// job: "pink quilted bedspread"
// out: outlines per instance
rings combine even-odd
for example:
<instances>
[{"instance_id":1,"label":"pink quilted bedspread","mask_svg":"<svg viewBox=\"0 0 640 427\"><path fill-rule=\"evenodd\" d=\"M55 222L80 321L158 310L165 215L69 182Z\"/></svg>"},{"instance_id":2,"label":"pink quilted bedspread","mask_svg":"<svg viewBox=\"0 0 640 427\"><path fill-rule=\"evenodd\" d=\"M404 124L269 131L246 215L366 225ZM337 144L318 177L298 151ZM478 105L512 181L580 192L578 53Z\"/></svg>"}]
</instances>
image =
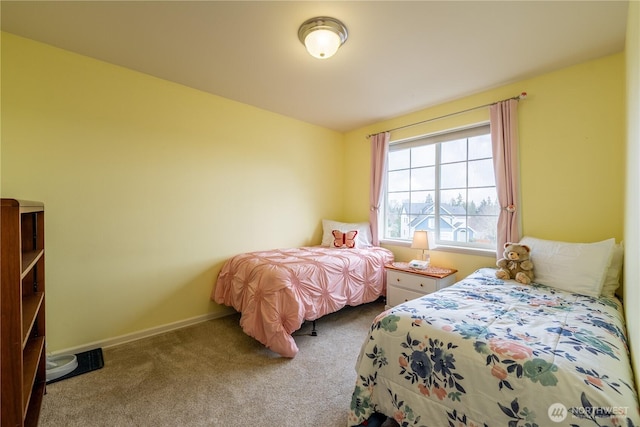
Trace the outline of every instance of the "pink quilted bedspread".
<instances>
[{"instance_id":1,"label":"pink quilted bedspread","mask_svg":"<svg viewBox=\"0 0 640 427\"><path fill-rule=\"evenodd\" d=\"M216 285L211 297L217 303L231 306L241 313L240 325L246 334L255 338L269 348L285 357L293 357L298 353L298 348L291 334L300 328L305 320L314 320L339 310L347 305L354 306L373 301L386 292L385 264L393 261L393 255L389 250L379 247L363 249L342 249L314 246L239 254L227 261L219 273Z\"/></svg>"}]
</instances>

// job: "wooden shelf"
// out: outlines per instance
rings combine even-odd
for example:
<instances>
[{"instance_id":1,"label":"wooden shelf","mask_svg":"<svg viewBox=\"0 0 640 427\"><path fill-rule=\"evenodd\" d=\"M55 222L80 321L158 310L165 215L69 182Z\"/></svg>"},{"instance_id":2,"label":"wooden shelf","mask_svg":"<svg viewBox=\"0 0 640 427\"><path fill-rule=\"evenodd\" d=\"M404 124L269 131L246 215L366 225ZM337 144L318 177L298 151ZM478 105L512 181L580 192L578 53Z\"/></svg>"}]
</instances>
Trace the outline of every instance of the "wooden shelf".
<instances>
[{"instance_id":1,"label":"wooden shelf","mask_svg":"<svg viewBox=\"0 0 640 427\"><path fill-rule=\"evenodd\" d=\"M31 271L34 266L38 261L44 254L44 248L39 250L35 250L24 252L22 255L22 271L21 280Z\"/></svg>"},{"instance_id":2,"label":"wooden shelf","mask_svg":"<svg viewBox=\"0 0 640 427\"><path fill-rule=\"evenodd\" d=\"M37 426L39 418L43 397L45 393L46 382L40 382L35 384L33 390L31 398L29 403L24 421L24 426Z\"/></svg>"},{"instance_id":3,"label":"wooden shelf","mask_svg":"<svg viewBox=\"0 0 640 427\"><path fill-rule=\"evenodd\" d=\"M33 388L36 382L36 378L39 364L43 355L44 343L44 337L37 337L29 340L24 350L23 354L23 407L26 413L32 393Z\"/></svg>"},{"instance_id":4,"label":"wooden shelf","mask_svg":"<svg viewBox=\"0 0 640 427\"><path fill-rule=\"evenodd\" d=\"M37 317L36 316L44 299L44 292L38 292L35 294L22 299L23 320L22 327L23 335L22 339L23 345L23 349L25 348L29 339L29 335L32 330Z\"/></svg>"},{"instance_id":5,"label":"wooden shelf","mask_svg":"<svg viewBox=\"0 0 640 427\"><path fill-rule=\"evenodd\" d=\"M2 320L0 324L1 345L0 350L0 376L1 380L0 403L0 427L9 426L37 426L42 402L46 387L45 320L45 273L44 224L44 207L42 203L22 201L14 199L2 199L0 215L1 229L0 307Z\"/></svg>"}]
</instances>

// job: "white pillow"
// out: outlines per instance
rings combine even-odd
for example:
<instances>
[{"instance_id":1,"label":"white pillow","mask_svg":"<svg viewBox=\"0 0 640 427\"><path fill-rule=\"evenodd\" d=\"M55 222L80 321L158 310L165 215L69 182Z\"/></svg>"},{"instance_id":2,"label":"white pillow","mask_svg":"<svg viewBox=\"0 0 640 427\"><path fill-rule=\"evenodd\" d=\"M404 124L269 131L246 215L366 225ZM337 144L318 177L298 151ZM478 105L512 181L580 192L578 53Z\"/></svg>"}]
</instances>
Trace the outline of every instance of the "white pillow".
<instances>
[{"instance_id":1,"label":"white pillow","mask_svg":"<svg viewBox=\"0 0 640 427\"><path fill-rule=\"evenodd\" d=\"M619 243L614 246L611 261L609 265L601 293L601 295L610 297L615 296L616 291L620 285L620 278L622 270L623 260L623 253L624 251L622 243Z\"/></svg>"},{"instance_id":2,"label":"white pillow","mask_svg":"<svg viewBox=\"0 0 640 427\"><path fill-rule=\"evenodd\" d=\"M531 250L530 258L534 266L534 282L543 284L567 291L594 297L600 296L603 285L612 256L613 248L616 242L613 238L599 242L591 243L571 243L538 239L531 237L524 237L519 243L529 246Z\"/></svg>"},{"instance_id":3,"label":"white pillow","mask_svg":"<svg viewBox=\"0 0 640 427\"><path fill-rule=\"evenodd\" d=\"M355 248L367 248L372 246L372 239L370 225L368 222L356 223L345 223L324 219L322 220L323 228L323 236L321 245L324 246L330 247L334 241L333 230L337 230L345 233L351 231L358 231L355 241Z\"/></svg>"}]
</instances>

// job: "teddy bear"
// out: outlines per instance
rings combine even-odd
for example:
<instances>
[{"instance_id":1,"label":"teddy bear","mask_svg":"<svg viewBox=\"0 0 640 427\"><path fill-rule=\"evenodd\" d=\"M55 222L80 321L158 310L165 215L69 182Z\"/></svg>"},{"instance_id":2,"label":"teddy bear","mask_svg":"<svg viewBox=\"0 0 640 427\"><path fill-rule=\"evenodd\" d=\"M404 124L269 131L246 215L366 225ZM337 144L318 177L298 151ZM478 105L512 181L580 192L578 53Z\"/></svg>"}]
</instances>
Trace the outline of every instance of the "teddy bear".
<instances>
[{"instance_id":1,"label":"teddy bear","mask_svg":"<svg viewBox=\"0 0 640 427\"><path fill-rule=\"evenodd\" d=\"M524 284L530 284L534 277L533 269L534 267L530 257L530 248L526 245L516 244L518 243L507 242L504 246L503 258L499 259L496 264L500 268L496 272L496 277L505 280L514 279L518 282Z\"/></svg>"}]
</instances>

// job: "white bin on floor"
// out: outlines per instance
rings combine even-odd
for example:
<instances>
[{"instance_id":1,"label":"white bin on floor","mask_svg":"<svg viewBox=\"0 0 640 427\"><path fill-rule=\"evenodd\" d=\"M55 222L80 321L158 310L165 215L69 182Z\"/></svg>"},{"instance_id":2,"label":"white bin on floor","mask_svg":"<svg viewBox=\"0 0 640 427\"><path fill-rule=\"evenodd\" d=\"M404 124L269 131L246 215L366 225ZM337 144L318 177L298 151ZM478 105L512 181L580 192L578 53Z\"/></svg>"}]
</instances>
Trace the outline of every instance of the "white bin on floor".
<instances>
[{"instance_id":1,"label":"white bin on floor","mask_svg":"<svg viewBox=\"0 0 640 427\"><path fill-rule=\"evenodd\" d=\"M75 355L58 355L56 356L47 356L46 365L46 381L48 382L61 377L73 371L77 368L78 364L77 359Z\"/></svg>"}]
</instances>

